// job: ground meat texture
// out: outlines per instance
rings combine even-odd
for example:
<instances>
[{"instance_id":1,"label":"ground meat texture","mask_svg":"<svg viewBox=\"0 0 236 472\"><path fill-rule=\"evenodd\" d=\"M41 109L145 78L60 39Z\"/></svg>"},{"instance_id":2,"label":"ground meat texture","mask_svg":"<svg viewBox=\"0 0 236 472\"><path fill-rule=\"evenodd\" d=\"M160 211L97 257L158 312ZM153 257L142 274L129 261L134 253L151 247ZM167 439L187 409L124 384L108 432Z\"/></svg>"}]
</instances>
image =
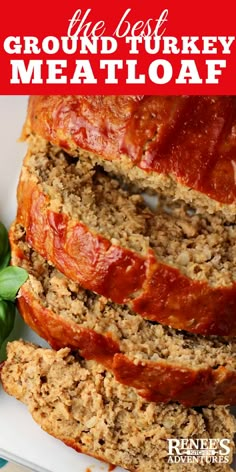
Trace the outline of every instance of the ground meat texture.
<instances>
[{"instance_id":1,"label":"ground meat texture","mask_svg":"<svg viewBox=\"0 0 236 472\"><path fill-rule=\"evenodd\" d=\"M90 161L71 160L62 150L48 145L48 152L37 153L31 157L27 163L35 177L42 185L44 192L50 196L52 208L56 211L65 213L71 218L77 218L90 228L94 232L101 233L113 242L129 248L146 255L149 247L155 250L158 260L179 268L186 275L198 281L206 280L213 286L228 286L236 281L236 268L234 262L236 255L236 223L227 224L219 213L215 215L199 214L189 211L189 207L182 203L178 205L170 200L165 204L160 205L155 213L150 211L141 195L137 193L129 193L118 180L103 172Z\"/></svg>"},{"instance_id":2,"label":"ground meat texture","mask_svg":"<svg viewBox=\"0 0 236 472\"><path fill-rule=\"evenodd\" d=\"M197 214L184 204L167 202L160 204L154 212L146 205L142 195L129 188L125 188L118 178L113 178L98 167L90 159L76 161L60 149L36 137L32 142L22 170L18 191L18 219L26 229L27 238L31 245L42 255L56 265L59 270L88 289L98 293L118 303L125 303L144 317L180 329L202 334L236 335L236 297L235 246L236 228L235 223L225 222L219 213L215 215Z\"/></svg>"},{"instance_id":3,"label":"ground meat texture","mask_svg":"<svg viewBox=\"0 0 236 472\"><path fill-rule=\"evenodd\" d=\"M198 208L213 214L219 209L227 220L235 221L236 205L235 155L236 141L235 134L236 112L236 100L234 96L138 96L38 96L30 97L27 117L24 133L25 137L34 132L55 144L66 149L68 153L75 156L82 155L92 157L105 167L117 173L123 174L142 189L148 187L175 198L182 199Z\"/></svg>"},{"instance_id":4,"label":"ground meat texture","mask_svg":"<svg viewBox=\"0 0 236 472\"><path fill-rule=\"evenodd\" d=\"M20 290L18 301L19 309L26 322L55 348L69 346L74 349L79 349L83 356L90 359L96 359L112 371L120 382L136 387L142 395L151 400L166 402L173 400L189 405L207 405L211 403L236 404L236 347L235 338L230 339L214 336L207 337L176 330L160 324L147 321L126 306L118 305L101 296L84 289L79 285L67 278L30 247L25 238L25 229L19 224L14 224L11 229L10 236L12 252L12 264L26 268L30 277Z\"/></svg>"},{"instance_id":5,"label":"ground meat texture","mask_svg":"<svg viewBox=\"0 0 236 472\"><path fill-rule=\"evenodd\" d=\"M134 390L121 385L114 380L113 376L102 367L92 361L87 362L72 354L68 348L57 351L42 349L22 341L16 341L8 345L8 357L2 369L1 378L5 391L25 403L36 422L46 431L77 450L102 459L110 463L121 466L135 472L156 472L157 468L161 472L186 472L186 465L167 464L168 454L167 438L225 438L231 441L231 451L228 464L220 464L204 465L204 471L229 472L233 449L233 437L235 430L235 421L226 407L213 407L196 410L175 404L168 405L149 403L137 396ZM201 472L203 465L187 465L189 472Z\"/></svg>"}]
</instances>

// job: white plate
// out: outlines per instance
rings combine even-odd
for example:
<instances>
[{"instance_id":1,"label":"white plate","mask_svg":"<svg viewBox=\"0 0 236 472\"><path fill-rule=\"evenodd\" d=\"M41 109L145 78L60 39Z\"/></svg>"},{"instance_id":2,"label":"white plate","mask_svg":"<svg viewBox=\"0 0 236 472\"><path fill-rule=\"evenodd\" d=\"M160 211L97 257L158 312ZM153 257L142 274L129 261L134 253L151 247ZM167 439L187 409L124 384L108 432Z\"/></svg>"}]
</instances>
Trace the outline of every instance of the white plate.
<instances>
[{"instance_id":1,"label":"white plate","mask_svg":"<svg viewBox=\"0 0 236 472\"><path fill-rule=\"evenodd\" d=\"M44 472L88 472L87 468L94 472L108 472L108 466L83 454L79 454L45 433L40 428L32 419L25 406L13 398L6 395L0 385L0 456L31 468L33 471ZM21 96L0 96L0 139L1 143L0 160L0 220L8 227L15 217L16 209L16 188L22 162L26 148L25 144L17 142L20 135L26 112L27 102L27 97ZM15 339L20 337L42 345L47 344L37 336L18 318L10 339ZM126 472L120 468L116 468L114 472Z\"/></svg>"},{"instance_id":2,"label":"white plate","mask_svg":"<svg viewBox=\"0 0 236 472\"><path fill-rule=\"evenodd\" d=\"M13 398L6 395L0 385L0 456L26 466L34 471L45 472L86 472L86 469L91 469L91 472L108 472L108 466L83 454L79 454L42 431L38 425L33 421L25 406ZM25 144L17 142L20 135L26 112L27 102L27 97L21 96L0 96L0 139L1 143L0 160L0 219L8 227L13 220L16 212L16 188L22 161L26 148ZM19 318L11 336L12 340L21 337L25 339L45 345L43 341L32 332ZM121 468L116 468L116 472L122 472Z\"/></svg>"}]
</instances>

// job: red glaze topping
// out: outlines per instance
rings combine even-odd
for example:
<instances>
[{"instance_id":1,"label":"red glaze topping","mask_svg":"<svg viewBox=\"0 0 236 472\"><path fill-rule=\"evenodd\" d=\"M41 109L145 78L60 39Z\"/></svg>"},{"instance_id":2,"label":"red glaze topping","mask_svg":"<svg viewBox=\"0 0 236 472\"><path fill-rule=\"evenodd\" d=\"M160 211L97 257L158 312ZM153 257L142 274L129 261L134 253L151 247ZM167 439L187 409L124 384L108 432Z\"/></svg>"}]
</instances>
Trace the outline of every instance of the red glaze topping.
<instances>
[{"instance_id":1,"label":"red glaze topping","mask_svg":"<svg viewBox=\"0 0 236 472\"><path fill-rule=\"evenodd\" d=\"M228 287L212 287L206 282L195 281L182 274L179 270L158 261L151 250L145 257L140 255L134 251L114 245L104 237L89 230L84 224L74 220L69 220L66 215L51 211L49 200L42 192L36 183L21 180L18 191L18 219L26 229L27 239L31 246L44 257L49 260L62 272L69 278L79 283L85 288L105 296L117 303L128 303L134 310L145 318L165 324L177 329L181 329L196 333L236 336L236 283Z\"/></svg>"},{"instance_id":2,"label":"red glaze topping","mask_svg":"<svg viewBox=\"0 0 236 472\"><path fill-rule=\"evenodd\" d=\"M166 97L158 96L38 96L30 98L29 111L29 123L33 130L52 142L74 153L77 147L93 152L108 160L119 159L121 153L125 153L133 163L147 172L154 172L172 176L173 180L205 194L218 202L228 204L236 202L236 97L220 96L216 97L194 96Z\"/></svg>"},{"instance_id":3,"label":"red glaze topping","mask_svg":"<svg viewBox=\"0 0 236 472\"><path fill-rule=\"evenodd\" d=\"M230 405L234 401L236 393L236 388L233 371L229 372L226 367L220 367L215 370L210 368L208 369L193 369L182 369L175 365L168 365L164 362L150 362L146 365L139 363L135 364L122 354L117 354L114 361L113 368L116 379L120 382L126 385L131 385L140 391L138 393L149 401L162 402L168 402L174 399L181 399L180 402L186 406L194 405L199 406L210 404L212 399L212 393L217 394L217 404L224 404L226 394Z\"/></svg>"},{"instance_id":4,"label":"red glaze topping","mask_svg":"<svg viewBox=\"0 0 236 472\"><path fill-rule=\"evenodd\" d=\"M138 389L139 393L149 401L164 402L177 401L188 406L208 405L212 403L219 404L236 404L236 372L226 367L210 368L184 367L176 362L160 359L155 361L143 360L136 363L125 354L120 352L119 341L114 339L108 333L100 334L94 330L86 328L79 324L65 319L55 312L43 305L40 298L31 289L27 282L21 289L18 305L21 314L28 325L42 337L48 341L54 349L69 347L73 350L79 349L81 357L98 361L108 369L112 370L117 380L124 384ZM14 225L10 231L11 248L14 259L24 260L27 256L14 241Z\"/></svg>"}]
</instances>

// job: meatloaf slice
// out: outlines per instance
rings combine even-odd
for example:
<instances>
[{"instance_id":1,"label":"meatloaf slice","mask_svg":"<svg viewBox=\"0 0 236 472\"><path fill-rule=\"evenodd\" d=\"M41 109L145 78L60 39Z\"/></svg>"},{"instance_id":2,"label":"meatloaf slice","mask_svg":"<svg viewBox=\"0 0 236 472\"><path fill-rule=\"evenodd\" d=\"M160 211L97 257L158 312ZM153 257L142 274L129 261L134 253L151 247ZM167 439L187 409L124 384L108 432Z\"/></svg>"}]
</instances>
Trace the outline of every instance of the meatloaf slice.
<instances>
[{"instance_id":1,"label":"meatloaf slice","mask_svg":"<svg viewBox=\"0 0 236 472\"><path fill-rule=\"evenodd\" d=\"M226 218L235 220L236 206L236 96L178 96L173 97L157 96L35 96L30 98L27 121L24 134L37 133L51 142L63 148L72 155L92 156L103 166L126 176L142 188L150 187L172 197L184 200L213 214L220 209Z\"/></svg>"},{"instance_id":2,"label":"meatloaf slice","mask_svg":"<svg viewBox=\"0 0 236 472\"><path fill-rule=\"evenodd\" d=\"M236 335L236 269L235 265L236 251L236 223L225 223L219 215L194 214L183 205L171 204L153 211L146 206L141 195L136 193L134 189L124 189L119 181L92 164L89 160L83 161L70 158L65 152L41 139L34 138L24 163L18 188L18 221L26 228L27 240L34 249L53 264L68 277L86 288L102 295L117 303L126 304L133 310L149 320L161 322L174 328L207 335Z\"/></svg>"},{"instance_id":3,"label":"meatloaf slice","mask_svg":"<svg viewBox=\"0 0 236 472\"><path fill-rule=\"evenodd\" d=\"M178 401L186 405L236 404L236 341L215 337L205 337L174 330L165 326L147 321L127 308L110 302L102 296L86 291L63 275L50 265L25 242L25 235L21 225L12 226L10 234L13 264L23 267L30 273L29 278L20 291L18 302L19 309L27 324L55 348L69 347L73 349L78 349L83 357L96 360L113 372L117 380L124 384L135 387L142 396L149 400L160 402Z\"/></svg>"},{"instance_id":4,"label":"meatloaf slice","mask_svg":"<svg viewBox=\"0 0 236 472\"><path fill-rule=\"evenodd\" d=\"M169 405L149 403L139 397L133 389L120 385L108 371L92 361L81 360L67 348L56 351L40 348L21 341L16 341L8 344L8 358L2 369L1 378L5 391L25 403L36 422L47 432L77 450L136 472L193 472L230 472L233 448L233 437L235 430L235 421L226 407L213 406L196 410L173 403ZM215 439L215 457L222 459L221 463L206 464L206 456L202 460L202 464L172 464L168 462L168 439ZM231 452L223 457L219 440L228 440Z\"/></svg>"}]
</instances>

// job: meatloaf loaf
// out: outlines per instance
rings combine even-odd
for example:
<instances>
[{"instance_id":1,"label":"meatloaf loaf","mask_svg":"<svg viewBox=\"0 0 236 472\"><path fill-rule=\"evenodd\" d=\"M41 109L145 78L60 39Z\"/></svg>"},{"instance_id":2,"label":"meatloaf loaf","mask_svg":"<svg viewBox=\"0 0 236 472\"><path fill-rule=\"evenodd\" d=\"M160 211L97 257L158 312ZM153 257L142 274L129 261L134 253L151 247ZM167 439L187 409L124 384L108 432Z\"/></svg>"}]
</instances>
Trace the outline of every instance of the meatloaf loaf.
<instances>
[{"instance_id":1,"label":"meatloaf loaf","mask_svg":"<svg viewBox=\"0 0 236 472\"><path fill-rule=\"evenodd\" d=\"M124 384L135 387L142 396L149 400L160 402L177 401L189 406L216 404L236 404L236 341L213 337L205 337L174 330L165 326L147 321L124 306L115 305L103 297L83 289L77 284L69 280L50 265L25 242L25 235L22 227L18 224L12 226L10 234L12 253L12 264L26 268L30 277L20 290L18 301L19 309L26 323L55 348L69 347L73 349L78 349L83 357L96 360L113 372L117 380Z\"/></svg>"},{"instance_id":2,"label":"meatloaf loaf","mask_svg":"<svg viewBox=\"0 0 236 472\"><path fill-rule=\"evenodd\" d=\"M30 98L26 125L24 135L36 133L64 149L69 153L76 156L80 155L92 157L104 166L128 177L142 188L150 187L174 198L180 198L212 213L220 209L226 218L235 220L236 204L236 96L181 96L175 97L153 96L35 96Z\"/></svg>"},{"instance_id":3,"label":"meatloaf loaf","mask_svg":"<svg viewBox=\"0 0 236 472\"><path fill-rule=\"evenodd\" d=\"M18 188L18 220L26 230L27 240L33 248L71 279L79 283L85 288L100 294L119 304L125 303L134 311L147 319L160 322L177 329L183 329L194 333L232 336L236 335L236 269L235 265L236 251L236 224L223 221L220 215L196 214L184 205L171 204L152 211L145 205L142 196L132 188L124 189L119 181L99 168L90 161L72 159L65 152L41 139L35 138L32 142L24 163Z\"/></svg>"},{"instance_id":4,"label":"meatloaf loaf","mask_svg":"<svg viewBox=\"0 0 236 472\"><path fill-rule=\"evenodd\" d=\"M46 431L75 449L113 464L121 466L135 472L156 472L158 467L158 472L202 472L230 472L233 448L233 437L235 430L235 421L226 407L215 407L192 409L175 404L168 405L149 403L138 397L135 391L116 382L111 374L102 367L92 361L85 361L72 354L68 348L55 351L39 348L21 341L8 344L8 358L2 369L1 376L4 390L26 404L35 421ZM231 451L229 455L220 455L224 462L208 464L205 457L202 464L168 464L168 442L170 438L199 439L215 439L216 455L219 459L220 449L225 453L219 443L220 439L228 440Z\"/></svg>"}]
</instances>

